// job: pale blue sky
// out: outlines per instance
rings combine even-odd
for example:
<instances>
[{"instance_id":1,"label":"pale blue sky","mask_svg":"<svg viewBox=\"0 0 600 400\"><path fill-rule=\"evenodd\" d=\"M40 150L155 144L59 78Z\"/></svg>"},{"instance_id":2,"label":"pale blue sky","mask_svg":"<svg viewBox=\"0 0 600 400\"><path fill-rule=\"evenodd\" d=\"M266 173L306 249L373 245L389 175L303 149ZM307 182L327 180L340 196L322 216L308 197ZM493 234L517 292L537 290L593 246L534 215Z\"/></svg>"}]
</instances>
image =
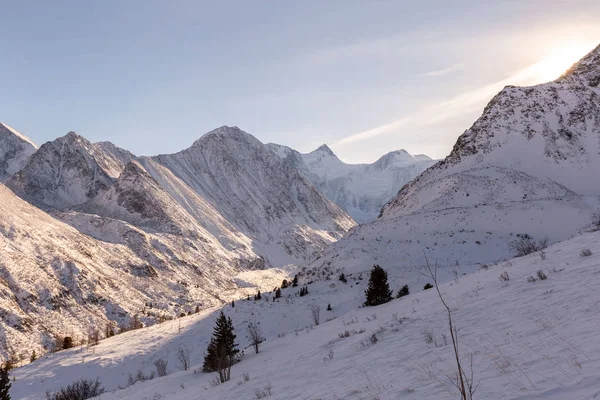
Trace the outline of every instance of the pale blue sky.
<instances>
[{"instance_id":1,"label":"pale blue sky","mask_svg":"<svg viewBox=\"0 0 600 400\"><path fill-rule=\"evenodd\" d=\"M26 1L0 0L0 74L1 78L0 119L41 144L73 130L93 141L109 140L142 156L184 149L204 133L222 125L236 125L265 142L277 142L307 152L327 142L345 162L372 162L385 152L401 148L439 158L447 154L457 137L477 119L488 100L505 84L535 84L547 79L600 41L600 0L410 1L151 1Z\"/></svg>"}]
</instances>

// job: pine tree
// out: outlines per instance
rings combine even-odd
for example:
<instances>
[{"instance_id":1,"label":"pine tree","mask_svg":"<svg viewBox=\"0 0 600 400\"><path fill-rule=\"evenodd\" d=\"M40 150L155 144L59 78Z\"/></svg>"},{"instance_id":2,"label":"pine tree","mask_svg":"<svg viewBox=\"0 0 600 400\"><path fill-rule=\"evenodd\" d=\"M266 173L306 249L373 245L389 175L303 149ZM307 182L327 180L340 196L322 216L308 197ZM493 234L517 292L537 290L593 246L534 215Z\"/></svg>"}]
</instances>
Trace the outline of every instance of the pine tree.
<instances>
[{"instance_id":1,"label":"pine tree","mask_svg":"<svg viewBox=\"0 0 600 400\"><path fill-rule=\"evenodd\" d=\"M292 283L292 287L297 287L298 285L298 275L296 274L293 279Z\"/></svg>"},{"instance_id":2,"label":"pine tree","mask_svg":"<svg viewBox=\"0 0 600 400\"><path fill-rule=\"evenodd\" d=\"M347 283L347 280L344 273L341 273L339 276L339 280L344 283Z\"/></svg>"},{"instance_id":3,"label":"pine tree","mask_svg":"<svg viewBox=\"0 0 600 400\"><path fill-rule=\"evenodd\" d=\"M8 374L8 370L4 366L0 366L0 400L10 400L11 398L9 392L11 385L10 379Z\"/></svg>"},{"instance_id":4,"label":"pine tree","mask_svg":"<svg viewBox=\"0 0 600 400\"><path fill-rule=\"evenodd\" d=\"M396 297L399 298L403 297L409 294L409 289L408 285L404 285L398 292Z\"/></svg>"},{"instance_id":5,"label":"pine tree","mask_svg":"<svg viewBox=\"0 0 600 400\"><path fill-rule=\"evenodd\" d=\"M371 273L368 288L365 292L366 296L365 306L375 306L386 303L392 300L392 292L389 287L387 280L387 272L378 265L375 265L371 271Z\"/></svg>"},{"instance_id":6,"label":"pine tree","mask_svg":"<svg viewBox=\"0 0 600 400\"><path fill-rule=\"evenodd\" d=\"M255 300L261 300L262 298L260 291L260 289L255 296L254 299Z\"/></svg>"},{"instance_id":7,"label":"pine tree","mask_svg":"<svg viewBox=\"0 0 600 400\"><path fill-rule=\"evenodd\" d=\"M331 311L332 309L331 305L329 304L328 303L327 310L327 311Z\"/></svg>"},{"instance_id":8,"label":"pine tree","mask_svg":"<svg viewBox=\"0 0 600 400\"><path fill-rule=\"evenodd\" d=\"M33 350L31 355L30 358L30 362L34 362L37 358L37 354L36 354L35 350Z\"/></svg>"},{"instance_id":9,"label":"pine tree","mask_svg":"<svg viewBox=\"0 0 600 400\"><path fill-rule=\"evenodd\" d=\"M285 279L284 278L281 285L281 289L283 289L287 288L289 284L287 280Z\"/></svg>"},{"instance_id":10,"label":"pine tree","mask_svg":"<svg viewBox=\"0 0 600 400\"><path fill-rule=\"evenodd\" d=\"M62 343L62 349L69 349L73 347L73 342L72 337L68 336L65 336Z\"/></svg>"},{"instance_id":11,"label":"pine tree","mask_svg":"<svg viewBox=\"0 0 600 400\"><path fill-rule=\"evenodd\" d=\"M231 318L226 318L222 311L217 319L212 338L207 348L207 353L204 360L203 370L206 372L213 372L218 371L221 382L229 381L230 376L230 370L232 365L236 362L239 351L235 342L236 336Z\"/></svg>"},{"instance_id":12,"label":"pine tree","mask_svg":"<svg viewBox=\"0 0 600 400\"><path fill-rule=\"evenodd\" d=\"M233 308L235 307L235 303L234 300L232 300L231 305L232 309Z\"/></svg>"},{"instance_id":13,"label":"pine tree","mask_svg":"<svg viewBox=\"0 0 600 400\"><path fill-rule=\"evenodd\" d=\"M279 287L275 292L275 298L280 298L281 296L281 290Z\"/></svg>"}]
</instances>

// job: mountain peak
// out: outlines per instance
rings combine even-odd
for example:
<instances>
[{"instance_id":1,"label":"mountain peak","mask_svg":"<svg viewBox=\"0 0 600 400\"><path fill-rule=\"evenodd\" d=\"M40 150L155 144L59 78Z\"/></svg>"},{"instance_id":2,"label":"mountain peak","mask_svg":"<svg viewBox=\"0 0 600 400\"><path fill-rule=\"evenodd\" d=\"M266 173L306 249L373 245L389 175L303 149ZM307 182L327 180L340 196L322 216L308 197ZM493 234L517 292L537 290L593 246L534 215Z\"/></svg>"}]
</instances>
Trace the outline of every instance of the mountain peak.
<instances>
[{"instance_id":1,"label":"mountain peak","mask_svg":"<svg viewBox=\"0 0 600 400\"><path fill-rule=\"evenodd\" d=\"M260 141L250 134L242 130L236 126L222 126L205 134L193 143L192 147L196 147L202 145L206 143L215 141L220 142L232 139L236 141L253 142L257 142L261 144Z\"/></svg>"},{"instance_id":2,"label":"mountain peak","mask_svg":"<svg viewBox=\"0 0 600 400\"><path fill-rule=\"evenodd\" d=\"M332 156L336 156L335 154L326 144L322 144L321 146L317 148L314 152L324 153Z\"/></svg>"}]
</instances>

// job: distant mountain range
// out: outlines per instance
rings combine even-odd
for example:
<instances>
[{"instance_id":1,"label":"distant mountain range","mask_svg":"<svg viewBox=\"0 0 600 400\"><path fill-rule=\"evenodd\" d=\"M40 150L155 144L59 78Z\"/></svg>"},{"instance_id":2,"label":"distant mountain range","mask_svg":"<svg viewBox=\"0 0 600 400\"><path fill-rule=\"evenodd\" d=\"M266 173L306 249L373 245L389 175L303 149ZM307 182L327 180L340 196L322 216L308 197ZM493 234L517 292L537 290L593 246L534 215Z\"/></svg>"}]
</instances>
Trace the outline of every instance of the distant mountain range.
<instances>
[{"instance_id":1,"label":"distant mountain range","mask_svg":"<svg viewBox=\"0 0 600 400\"><path fill-rule=\"evenodd\" d=\"M288 147L275 144L266 145L283 159L290 163L295 167L316 187L330 199L343 209L356 221L360 223L373 221L379 214L384 204L395 196L402 186L417 176L427 168L436 162L425 155L412 155L404 150L393 151L383 156L373 164L347 164L341 161L327 145L323 145L311 153L303 154Z\"/></svg>"}]
</instances>

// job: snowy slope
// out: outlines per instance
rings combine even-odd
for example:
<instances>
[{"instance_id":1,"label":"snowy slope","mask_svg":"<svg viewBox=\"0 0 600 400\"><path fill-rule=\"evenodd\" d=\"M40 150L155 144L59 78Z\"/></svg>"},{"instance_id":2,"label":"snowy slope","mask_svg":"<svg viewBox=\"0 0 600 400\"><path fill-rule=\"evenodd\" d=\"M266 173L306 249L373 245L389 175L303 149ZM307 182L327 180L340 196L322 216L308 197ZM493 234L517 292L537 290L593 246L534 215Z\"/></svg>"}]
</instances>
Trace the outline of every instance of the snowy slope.
<instances>
[{"instance_id":1,"label":"snowy slope","mask_svg":"<svg viewBox=\"0 0 600 400\"><path fill-rule=\"evenodd\" d=\"M31 140L7 125L0 123L0 183L4 183L12 177L16 173L22 169L31 155L36 151L37 147Z\"/></svg>"},{"instance_id":2,"label":"snowy slope","mask_svg":"<svg viewBox=\"0 0 600 400\"><path fill-rule=\"evenodd\" d=\"M235 308L225 307L224 312L233 319L241 349L248 345L243 329L250 320L259 323L266 338L258 355L247 349L243 360L232 368L232 381L216 386L210 385L215 375L200 373L202 357L214 323L215 313L208 312L107 339L94 349L78 348L51 355L14 371L13 397L21 399L41 399L45 390L54 390L79 378L100 379L109 392L100 396L104 400L115 399L140 400L145 399L188 400L200 398L223 399L254 399L256 391L271 385L270 399L454 399L460 397L448 378L456 374L445 311L434 290L423 291L411 283L411 295L382 306L357 309L367 282L350 278L347 285L337 281L317 282L309 286L309 294L302 298L293 296L291 289L285 289L283 297L277 301L237 301ZM479 384L475 397L488 400L525 399L592 399L600 395L600 349L597 341L598 299L595 289L600 283L599 264L600 232L586 234L548 248L543 259L538 253L511 260L457 279L441 286L441 291L453 312L453 320L457 327L462 358L469 370L471 355L475 381ZM128 373L135 374L138 369L148 374L159 357L168 360L170 375L111 392L127 384ZM190 349L192 368L182 372L175 361L178 348ZM321 305L321 325L311 327L310 308L314 304ZM541 269L548 276L548 280L528 282ZM498 278L503 271L509 275L508 282ZM584 258L580 252L588 248L592 254ZM404 281L392 281L393 287L399 287ZM374 333L378 340L373 344L370 339ZM243 373L248 373L250 379L244 382ZM324 310L329 302L334 311ZM347 331L349 337L339 337Z\"/></svg>"},{"instance_id":3,"label":"snowy slope","mask_svg":"<svg viewBox=\"0 0 600 400\"><path fill-rule=\"evenodd\" d=\"M600 188L592 183L600 167L600 90L598 86L600 46L556 81L532 87L507 87L491 100L480 118L459 138L449 156L428 169L401 189L397 196L385 205L378 220L360 227L327 249L323 257L313 264L313 273L318 275L343 269L355 272L369 268L373 263L409 270L423 261L422 250L430 249L440 265L465 268L476 263L487 263L505 259L511 255L509 244L517 234L528 234L538 239L547 237L552 241L564 240L581 231L591 224L593 214L600 209ZM408 246L416 241L421 246Z\"/></svg>"},{"instance_id":4,"label":"snowy slope","mask_svg":"<svg viewBox=\"0 0 600 400\"><path fill-rule=\"evenodd\" d=\"M19 198L3 185L0 187L0 360L13 354L20 359L28 359L32 349L40 355L52 348L53 338L57 336L73 336L76 341L86 338L92 326L103 332L105 324L111 320L115 327L128 321L135 314L139 314L144 323L152 324L161 316L170 318L180 313L220 304L229 299L228 291L235 290L240 286L233 278L240 270L236 255L223 249L216 240L187 237L183 235L151 234L120 221L103 217L66 212L60 218L75 225L78 230L56 219ZM94 234L105 233L101 241L84 234L87 230ZM148 301L154 305L150 310L146 306Z\"/></svg>"},{"instance_id":5,"label":"snowy slope","mask_svg":"<svg viewBox=\"0 0 600 400\"><path fill-rule=\"evenodd\" d=\"M323 145L311 153L303 154L285 146L274 144L266 145L280 157L293 165L326 196L343 209L355 220L360 223L372 221L376 218L384 204L395 196L400 188L435 162L425 155L411 155L404 150L400 150L388 153L372 164L347 164L341 161L328 146Z\"/></svg>"},{"instance_id":6,"label":"snowy slope","mask_svg":"<svg viewBox=\"0 0 600 400\"><path fill-rule=\"evenodd\" d=\"M130 152L124 149L117 147L113 143L104 141L104 142L93 143L94 155L96 160L101 167L107 174L113 178L118 178L125 167L129 162L137 158Z\"/></svg>"}]
</instances>

